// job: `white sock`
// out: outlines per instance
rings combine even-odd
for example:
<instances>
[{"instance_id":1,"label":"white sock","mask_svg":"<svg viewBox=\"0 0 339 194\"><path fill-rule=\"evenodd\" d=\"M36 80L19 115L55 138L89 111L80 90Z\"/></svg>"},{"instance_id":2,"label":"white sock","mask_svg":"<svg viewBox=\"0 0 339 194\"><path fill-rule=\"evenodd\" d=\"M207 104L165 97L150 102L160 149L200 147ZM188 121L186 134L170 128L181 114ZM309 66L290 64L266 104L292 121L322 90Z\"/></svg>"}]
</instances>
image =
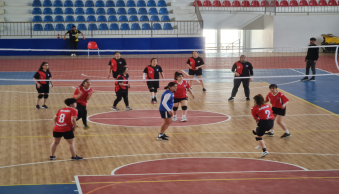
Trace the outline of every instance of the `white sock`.
<instances>
[{"instance_id":1,"label":"white sock","mask_svg":"<svg viewBox=\"0 0 339 194\"><path fill-rule=\"evenodd\" d=\"M163 135L163 133L159 133L158 137L162 137Z\"/></svg>"},{"instance_id":2,"label":"white sock","mask_svg":"<svg viewBox=\"0 0 339 194\"><path fill-rule=\"evenodd\" d=\"M286 130L285 133L289 134L289 130Z\"/></svg>"},{"instance_id":3,"label":"white sock","mask_svg":"<svg viewBox=\"0 0 339 194\"><path fill-rule=\"evenodd\" d=\"M154 99L154 95L152 95L151 98Z\"/></svg>"},{"instance_id":4,"label":"white sock","mask_svg":"<svg viewBox=\"0 0 339 194\"><path fill-rule=\"evenodd\" d=\"M269 131L272 133L274 133L274 129L273 129Z\"/></svg>"},{"instance_id":5,"label":"white sock","mask_svg":"<svg viewBox=\"0 0 339 194\"><path fill-rule=\"evenodd\" d=\"M182 118L186 118L186 115L182 115Z\"/></svg>"}]
</instances>

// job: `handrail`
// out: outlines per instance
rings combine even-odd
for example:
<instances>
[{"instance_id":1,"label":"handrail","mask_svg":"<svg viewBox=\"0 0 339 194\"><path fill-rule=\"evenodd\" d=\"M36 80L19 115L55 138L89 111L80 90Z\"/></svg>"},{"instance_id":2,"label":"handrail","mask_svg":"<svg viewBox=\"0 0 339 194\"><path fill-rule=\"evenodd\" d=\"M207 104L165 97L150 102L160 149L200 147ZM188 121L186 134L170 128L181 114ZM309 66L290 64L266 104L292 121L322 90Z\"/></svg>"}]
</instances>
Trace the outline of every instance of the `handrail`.
<instances>
[{"instance_id":1,"label":"handrail","mask_svg":"<svg viewBox=\"0 0 339 194\"><path fill-rule=\"evenodd\" d=\"M197 16L200 26L201 29L203 29L203 19L198 5L197 0L195 0L195 12Z\"/></svg>"}]
</instances>

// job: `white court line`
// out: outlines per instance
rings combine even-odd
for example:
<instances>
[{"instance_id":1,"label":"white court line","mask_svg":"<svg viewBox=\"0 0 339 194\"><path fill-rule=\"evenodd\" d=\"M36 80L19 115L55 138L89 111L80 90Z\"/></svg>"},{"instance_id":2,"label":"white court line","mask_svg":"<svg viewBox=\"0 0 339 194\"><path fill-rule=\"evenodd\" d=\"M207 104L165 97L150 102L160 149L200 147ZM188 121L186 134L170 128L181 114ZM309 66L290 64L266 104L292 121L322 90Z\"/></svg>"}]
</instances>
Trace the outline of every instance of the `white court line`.
<instances>
[{"instance_id":1,"label":"white court line","mask_svg":"<svg viewBox=\"0 0 339 194\"><path fill-rule=\"evenodd\" d=\"M79 194L82 194L83 193L81 188L80 183L78 176L75 176L75 180L77 187L78 190L77 190Z\"/></svg>"},{"instance_id":2,"label":"white court line","mask_svg":"<svg viewBox=\"0 0 339 194\"><path fill-rule=\"evenodd\" d=\"M185 70L181 70L183 73L189 76L189 75ZM194 79L199 83L200 83L200 79L199 81L194 75L193 78ZM191 85L191 87L192 87L192 86Z\"/></svg>"},{"instance_id":3,"label":"white court line","mask_svg":"<svg viewBox=\"0 0 339 194\"><path fill-rule=\"evenodd\" d=\"M126 155L109 156L95 157L88 158L84 158L85 160L96 159L112 158L129 157L149 156L168 155L183 155L202 154L260 154L263 152L191 152L187 153L166 153L146 154ZM13 167L26 166L31 165L42 164L60 162L67 162L65 161L76 162L70 159L66 159L68 160L58 160L50 161L50 160L42 162L29 163L12 165L4 166L0 167L0 169L10 168ZM270 152L270 154L289 155L308 155L327 156L339 156L339 154L330 154L310 153L286 153L274 152Z\"/></svg>"},{"instance_id":4,"label":"white court line","mask_svg":"<svg viewBox=\"0 0 339 194\"><path fill-rule=\"evenodd\" d=\"M305 73L299 71L294 69L290 68L290 70L297 72L303 75L305 75Z\"/></svg>"},{"instance_id":5,"label":"white court line","mask_svg":"<svg viewBox=\"0 0 339 194\"><path fill-rule=\"evenodd\" d=\"M117 120L122 119L158 119L161 117L136 117L132 118L91 118L94 119L106 119L110 120L113 119ZM191 116L187 118L202 118L200 117L205 118L203 117L212 118L217 118L222 117L220 118L227 117L229 116ZM181 117L176 117L179 118L183 118Z\"/></svg>"}]
</instances>

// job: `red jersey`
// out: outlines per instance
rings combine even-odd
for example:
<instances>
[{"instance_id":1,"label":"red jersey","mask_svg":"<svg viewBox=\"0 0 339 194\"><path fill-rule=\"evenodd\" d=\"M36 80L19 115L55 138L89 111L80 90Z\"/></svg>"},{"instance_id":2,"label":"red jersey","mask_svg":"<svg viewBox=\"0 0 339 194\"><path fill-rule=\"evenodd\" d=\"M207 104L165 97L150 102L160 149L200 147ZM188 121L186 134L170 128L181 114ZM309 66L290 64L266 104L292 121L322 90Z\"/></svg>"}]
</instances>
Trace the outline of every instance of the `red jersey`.
<instances>
[{"instance_id":1,"label":"red jersey","mask_svg":"<svg viewBox=\"0 0 339 194\"><path fill-rule=\"evenodd\" d=\"M289 101L285 95L278 91L279 92L275 95L274 96L271 92L267 95L265 100L270 102L272 105L272 107L278 108L282 108L282 105Z\"/></svg>"},{"instance_id":2,"label":"red jersey","mask_svg":"<svg viewBox=\"0 0 339 194\"><path fill-rule=\"evenodd\" d=\"M243 64L239 62L234 63L236 64L237 68L236 67L236 72L240 74L241 76L243 69Z\"/></svg>"},{"instance_id":3,"label":"red jersey","mask_svg":"<svg viewBox=\"0 0 339 194\"><path fill-rule=\"evenodd\" d=\"M66 107L66 108L61 109L57 112L56 117L57 117L57 121L55 124L53 131L58 132L66 132L72 130L73 125L71 119L73 117L77 117L78 113L76 109L70 107Z\"/></svg>"},{"instance_id":4,"label":"red jersey","mask_svg":"<svg viewBox=\"0 0 339 194\"><path fill-rule=\"evenodd\" d=\"M173 82L177 84L177 89L175 93L174 91L174 98L184 98L188 97L187 94L187 90L185 90L190 88L189 82L188 84L188 81L183 80L181 84L180 84L176 81Z\"/></svg>"},{"instance_id":5,"label":"red jersey","mask_svg":"<svg viewBox=\"0 0 339 194\"><path fill-rule=\"evenodd\" d=\"M268 104L264 104L260 106L253 106L251 110L252 114L252 115L257 121L262 120L273 120L274 118L273 112L271 108Z\"/></svg>"},{"instance_id":6,"label":"red jersey","mask_svg":"<svg viewBox=\"0 0 339 194\"><path fill-rule=\"evenodd\" d=\"M80 90L82 94L80 98L78 100L77 98L77 103L78 103L84 106L87 106L87 98L89 95L91 91L92 93L93 89L89 88L87 90L83 88L85 87L80 86L75 90L73 98L79 94L79 90Z\"/></svg>"}]
</instances>

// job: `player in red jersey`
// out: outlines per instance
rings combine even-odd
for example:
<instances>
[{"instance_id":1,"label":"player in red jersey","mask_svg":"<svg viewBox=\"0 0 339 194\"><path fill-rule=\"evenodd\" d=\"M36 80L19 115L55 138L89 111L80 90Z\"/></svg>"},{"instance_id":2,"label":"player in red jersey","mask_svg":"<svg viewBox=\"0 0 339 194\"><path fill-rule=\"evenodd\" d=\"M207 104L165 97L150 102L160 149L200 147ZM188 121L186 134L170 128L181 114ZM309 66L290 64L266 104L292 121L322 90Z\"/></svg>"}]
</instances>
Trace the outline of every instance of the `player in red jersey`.
<instances>
[{"instance_id":1,"label":"player in red jersey","mask_svg":"<svg viewBox=\"0 0 339 194\"><path fill-rule=\"evenodd\" d=\"M252 107L251 112L254 119L256 120L257 126L256 130L252 130L253 134L257 136L255 140L259 142L259 146L255 148L262 148L263 152L261 155L262 158L268 154L268 151L266 151L266 147L264 142L262 138L266 131L269 131L274 125L274 117L273 112L270 106L269 105L264 103L264 99L262 95L258 94L254 98L253 97L255 106Z\"/></svg>"},{"instance_id":2,"label":"player in red jersey","mask_svg":"<svg viewBox=\"0 0 339 194\"><path fill-rule=\"evenodd\" d=\"M109 64L109 70L107 78L109 78L112 72L113 79L115 79L116 80L120 73L122 68L127 66L126 60L123 58L121 58L121 55L119 51L116 51L115 54L115 58L114 58L110 60L108 66Z\"/></svg>"},{"instance_id":3,"label":"player in red jersey","mask_svg":"<svg viewBox=\"0 0 339 194\"><path fill-rule=\"evenodd\" d=\"M177 89L174 94L173 116L172 120L175 121L177 121L177 112L180 102L182 109L182 122L186 122L187 120L186 116L187 110L187 105L188 101L187 90L189 91L192 96L193 100L194 98L194 96L190 88L188 81L183 80L183 74L178 72L176 72L174 77L176 81L173 82L177 84Z\"/></svg>"},{"instance_id":4,"label":"player in red jersey","mask_svg":"<svg viewBox=\"0 0 339 194\"><path fill-rule=\"evenodd\" d=\"M50 147L51 153L50 160L55 160L56 158L55 153L58 146L62 137L66 140L69 145L69 149L72 155L71 159L74 160L82 160L83 158L76 155L74 143L74 132L76 128L76 119L78 114L76 108L77 104L76 102L77 100L73 98L69 98L65 100L65 105L66 103L67 107L59 110L56 115L54 119L55 127L54 125L53 134L54 140Z\"/></svg>"},{"instance_id":5,"label":"player in red jersey","mask_svg":"<svg viewBox=\"0 0 339 194\"><path fill-rule=\"evenodd\" d=\"M277 121L278 125L280 125L283 129L286 132L280 137L283 138L290 137L291 135L285 124L282 121L283 116L285 116L286 112L286 105L287 105L289 101L285 95L277 90L278 86L275 84L271 84L269 87L269 88L271 92L266 96L265 103L270 102L271 102L272 106L273 113ZM265 133L265 135L274 136L274 129L272 128L269 133Z\"/></svg>"},{"instance_id":6,"label":"player in red jersey","mask_svg":"<svg viewBox=\"0 0 339 194\"><path fill-rule=\"evenodd\" d=\"M118 111L120 110L116 107L118 103L122 100L123 97L125 105L126 106L125 110L131 110L133 109L129 107L128 94L128 89L130 88L130 84L128 82L129 76L127 67L123 67L121 70L121 74L117 77L117 81L115 82L116 100L115 100L113 105L112 110Z\"/></svg>"},{"instance_id":7,"label":"player in red jersey","mask_svg":"<svg viewBox=\"0 0 339 194\"><path fill-rule=\"evenodd\" d=\"M189 69L189 73L190 79L193 79L195 75L196 76L200 79L200 83L203 89L202 89L205 93L206 91L206 90L204 86L204 82L202 79L202 68L205 64L203 60L199 55L197 51L193 51L192 53L192 57L189 58L186 63ZM190 80L190 84L192 87L192 84L193 80ZM192 88L191 89L192 91Z\"/></svg>"},{"instance_id":8,"label":"player in red jersey","mask_svg":"<svg viewBox=\"0 0 339 194\"><path fill-rule=\"evenodd\" d=\"M157 64L158 60L156 58L152 58L151 61L151 65L149 65L144 69L143 74L143 79L160 79L159 73L160 75L161 73L162 78L165 79L162 68L158 65ZM150 92L151 98L152 98L151 103L153 104L157 103L157 98L156 100L157 94L157 90L159 87L159 81L147 81L147 85Z\"/></svg>"},{"instance_id":9,"label":"player in red jersey","mask_svg":"<svg viewBox=\"0 0 339 194\"><path fill-rule=\"evenodd\" d=\"M35 81L37 90L39 95L38 96L37 102L36 109L40 109L39 102L43 97L44 99L43 105L41 108L45 109L49 108L46 106L46 102L49 96L49 83L51 83L52 88L53 86L53 85L51 81ZM42 62L42 63L39 69L34 76L34 80L50 80L52 76L49 70L49 66L48 62Z\"/></svg>"},{"instance_id":10,"label":"player in red jersey","mask_svg":"<svg viewBox=\"0 0 339 194\"><path fill-rule=\"evenodd\" d=\"M91 83L89 79L85 79L80 86L76 88L73 98L75 98L77 101L77 105L76 109L78 110L78 115L77 120L83 119L82 120L84 127L85 130L89 128L89 127L87 124L87 112L86 105L87 107L87 102L91 97L94 92L95 91L91 88L90 87Z\"/></svg>"}]
</instances>

